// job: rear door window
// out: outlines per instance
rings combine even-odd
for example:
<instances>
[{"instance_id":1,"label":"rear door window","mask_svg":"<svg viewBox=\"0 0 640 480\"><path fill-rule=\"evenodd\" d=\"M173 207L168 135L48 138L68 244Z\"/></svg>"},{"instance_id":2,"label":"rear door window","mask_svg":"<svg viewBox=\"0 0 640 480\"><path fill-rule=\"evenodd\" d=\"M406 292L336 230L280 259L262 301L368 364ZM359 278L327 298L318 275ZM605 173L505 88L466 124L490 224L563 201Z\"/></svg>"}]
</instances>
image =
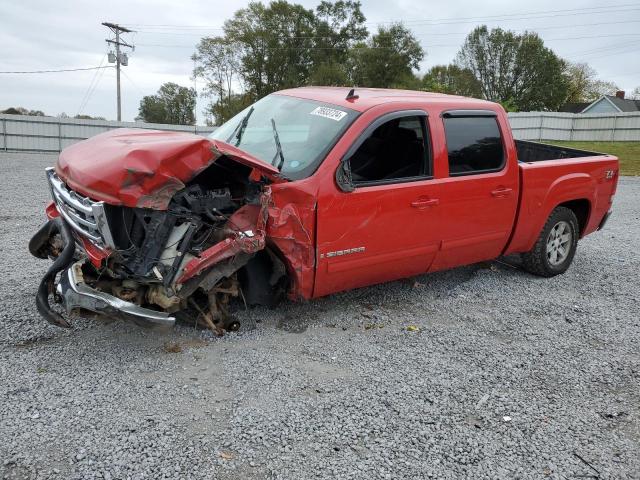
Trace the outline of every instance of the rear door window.
<instances>
[{"instance_id":1,"label":"rear door window","mask_svg":"<svg viewBox=\"0 0 640 480\"><path fill-rule=\"evenodd\" d=\"M496 117L490 116L452 116L444 118L444 124L448 154L449 170L450 176L456 176L495 171L501 170L504 165L504 152L502 140Z\"/></svg>"}]
</instances>

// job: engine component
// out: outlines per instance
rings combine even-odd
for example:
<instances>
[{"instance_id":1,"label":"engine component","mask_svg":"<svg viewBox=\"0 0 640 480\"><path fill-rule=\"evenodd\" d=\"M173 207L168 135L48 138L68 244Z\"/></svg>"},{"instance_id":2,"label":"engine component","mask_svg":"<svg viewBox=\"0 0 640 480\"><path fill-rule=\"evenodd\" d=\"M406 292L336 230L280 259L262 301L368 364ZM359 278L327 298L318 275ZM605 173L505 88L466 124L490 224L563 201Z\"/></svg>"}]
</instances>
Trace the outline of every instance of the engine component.
<instances>
[{"instance_id":1,"label":"engine component","mask_svg":"<svg viewBox=\"0 0 640 480\"><path fill-rule=\"evenodd\" d=\"M182 299L179 297L174 295L172 296L168 296L163 286L161 285L155 284L150 286L147 290L146 296L146 300L150 303L157 305L164 309L168 311L173 311L179 306Z\"/></svg>"}]
</instances>

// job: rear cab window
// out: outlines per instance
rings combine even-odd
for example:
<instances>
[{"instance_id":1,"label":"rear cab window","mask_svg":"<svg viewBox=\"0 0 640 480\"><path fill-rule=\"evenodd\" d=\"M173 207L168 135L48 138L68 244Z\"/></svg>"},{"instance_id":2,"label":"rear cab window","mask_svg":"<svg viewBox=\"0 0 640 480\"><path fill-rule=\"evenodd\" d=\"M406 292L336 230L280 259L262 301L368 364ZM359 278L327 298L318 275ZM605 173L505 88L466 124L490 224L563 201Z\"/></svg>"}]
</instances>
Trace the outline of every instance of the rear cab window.
<instances>
[{"instance_id":1,"label":"rear cab window","mask_svg":"<svg viewBox=\"0 0 640 480\"><path fill-rule=\"evenodd\" d=\"M502 137L497 121L496 115L493 111L473 110L447 112L443 113L443 119L448 156L449 176L458 176L501 171L505 164L505 155Z\"/></svg>"}]
</instances>

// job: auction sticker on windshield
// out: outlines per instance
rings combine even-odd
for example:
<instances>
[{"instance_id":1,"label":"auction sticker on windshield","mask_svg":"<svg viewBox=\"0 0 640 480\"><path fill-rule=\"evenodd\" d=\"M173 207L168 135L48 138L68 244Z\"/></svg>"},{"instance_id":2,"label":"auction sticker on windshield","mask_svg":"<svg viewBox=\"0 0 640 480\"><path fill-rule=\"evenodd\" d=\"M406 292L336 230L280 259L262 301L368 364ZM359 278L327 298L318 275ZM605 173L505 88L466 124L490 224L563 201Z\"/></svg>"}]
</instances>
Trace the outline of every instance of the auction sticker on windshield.
<instances>
[{"instance_id":1,"label":"auction sticker on windshield","mask_svg":"<svg viewBox=\"0 0 640 480\"><path fill-rule=\"evenodd\" d=\"M334 109L327 107L317 107L309 114L315 115L331 119L337 121L342 120L347 114L347 112L342 111Z\"/></svg>"}]
</instances>

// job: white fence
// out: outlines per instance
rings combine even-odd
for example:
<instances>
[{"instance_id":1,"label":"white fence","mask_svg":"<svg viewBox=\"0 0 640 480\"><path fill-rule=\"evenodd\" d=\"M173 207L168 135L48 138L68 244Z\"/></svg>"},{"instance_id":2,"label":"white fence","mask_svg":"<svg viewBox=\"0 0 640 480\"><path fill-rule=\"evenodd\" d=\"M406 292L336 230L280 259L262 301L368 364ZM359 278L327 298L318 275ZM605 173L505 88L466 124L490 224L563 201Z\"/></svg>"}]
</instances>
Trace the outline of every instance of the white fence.
<instances>
[{"instance_id":1,"label":"white fence","mask_svg":"<svg viewBox=\"0 0 640 480\"><path fill-rule=\"evenodd\" d=\"M216 127L201 127L143 123L135 122L122 122L98 120L86 120L66 118L42 117L0 114L0 150L9 151L59 152L64 148L79 141L109 130L126 127L127 128L154 129L172 131L182 131L206 135L212 132Z\"/></svg>"},{"instance_id":2,"label":"white fence","mask_svg":"<svg viewBox=\"0 0 640 480\"><path fill-rule=\"evenodd\" d=\"M601 114L580 114L553 112L520 112L516 113L509 113L509 119L515 138L525 140L557 140L580 141L640 141L640 112Z\"/></svg>"},{"instance_id":3,"label":"white fence","mask_svg":"<svg viewBox=\"0 0 640 480\"><path fill-rule=\"evenodd\" d=\"M91 120L68 119L0 114L0 151L58 152L69 145L103 132L122 127L190 132L205 135L213 131L216 127L186 126ZM609 114L580 114L545 112L520 112L508 114L515 139L542 140L607 141L640 141L640 112Z\"/></svg>"}]
</instances>

